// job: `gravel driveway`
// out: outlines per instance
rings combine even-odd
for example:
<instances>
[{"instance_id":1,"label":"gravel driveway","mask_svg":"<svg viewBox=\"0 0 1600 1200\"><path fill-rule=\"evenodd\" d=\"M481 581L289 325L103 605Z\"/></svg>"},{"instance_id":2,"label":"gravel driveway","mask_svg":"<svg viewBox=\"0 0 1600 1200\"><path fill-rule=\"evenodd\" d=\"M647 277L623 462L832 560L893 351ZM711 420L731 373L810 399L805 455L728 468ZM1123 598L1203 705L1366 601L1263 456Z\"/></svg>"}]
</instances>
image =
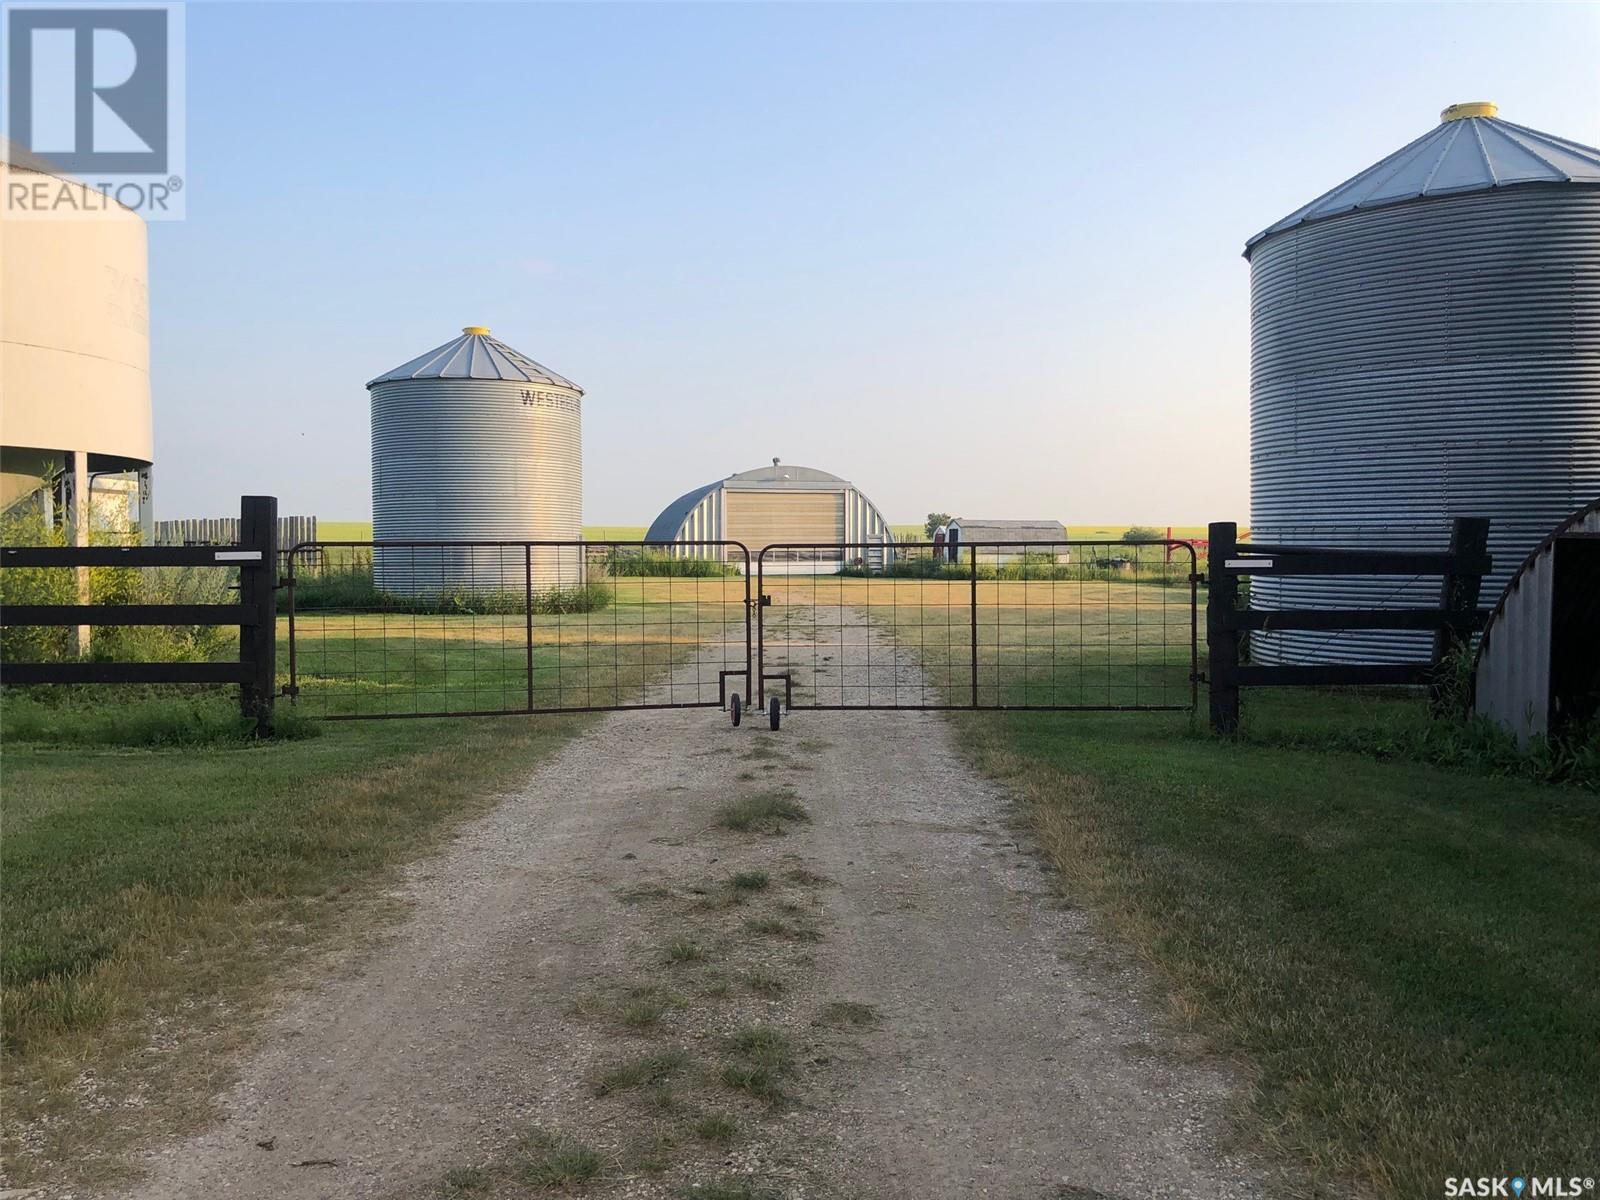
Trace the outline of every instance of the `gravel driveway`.
<instances>
[{"instance_id":1,"label":"gravel driveway","mask_svg":"<svg viewBox=\"0 0 1600 1200\"><path fill-rule=\"evenodd\" d=\"M790 1198L1036 1198L1257 1196L1260 1176L1225 1143L1224 1115L1240 1083L1166 1027L1146 976L1095 933L1089 916L1059 897L1002 790L964 763L942 718L917 712L793 713L777 735L710 711L613 714L573 743L441 853L412 867L400 890L411 916L389 937L288 1003L222 1100L223 1119L203 1135L150 1152L146 1182L126 1195L162 1199L540 1195L529 1138L565 1138L592 1148L603 1165L581 1195L666 1197L709 1180L736 1179ZM776 1030L796 1049L778 1097L747 1094L728 1084L740 1030ZM722 827L718 813L730 800L792 798L810 817L746 831ZM607 1069L644 1060L665 1064L648 1086L613 1085ZM694 1134L713 1113L737 1122L737 1134L718 1140Z\"/></svg>"}]
</instances>

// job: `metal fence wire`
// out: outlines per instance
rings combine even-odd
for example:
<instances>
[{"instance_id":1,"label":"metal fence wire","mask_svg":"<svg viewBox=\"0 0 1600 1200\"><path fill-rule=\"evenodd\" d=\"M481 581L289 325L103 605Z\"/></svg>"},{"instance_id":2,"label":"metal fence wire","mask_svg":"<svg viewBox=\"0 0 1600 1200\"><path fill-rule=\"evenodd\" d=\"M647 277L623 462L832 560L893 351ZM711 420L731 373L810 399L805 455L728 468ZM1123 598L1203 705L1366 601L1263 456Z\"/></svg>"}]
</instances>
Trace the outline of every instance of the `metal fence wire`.
<instances>
[{"instance_id":1,"label":"metal fence wire","mask_svg":"<svg viewBox=\"0 0 1600 1200\"><path fill-rule=\"evenodd\" d=\"M1136 542L1083 541L965 543L954 549L926 543L897 543L887 564L871 559L868 544L771 545L758 554L758 677L768 694L778 694L793 708L858 708L1146 710L1193 709L1197 692L1197 561L1194 547L1185 541Z\"/></svg>"},{"instance_id":2,"label":"metal fence wire","mask_svg":"<svg viewBox=\"0 0 1600 1200\"><path fill-rule=\"evenodd\" d=\"M750 554L739 542L709 542L691 547L651 542L525 541L313 541L296 545L286 555L282 608L287 618L289 679L285 692L302 712L335 719L411 717L720 706L731 689L749 695L750 629Z\"/></svg>"}]
</instances>

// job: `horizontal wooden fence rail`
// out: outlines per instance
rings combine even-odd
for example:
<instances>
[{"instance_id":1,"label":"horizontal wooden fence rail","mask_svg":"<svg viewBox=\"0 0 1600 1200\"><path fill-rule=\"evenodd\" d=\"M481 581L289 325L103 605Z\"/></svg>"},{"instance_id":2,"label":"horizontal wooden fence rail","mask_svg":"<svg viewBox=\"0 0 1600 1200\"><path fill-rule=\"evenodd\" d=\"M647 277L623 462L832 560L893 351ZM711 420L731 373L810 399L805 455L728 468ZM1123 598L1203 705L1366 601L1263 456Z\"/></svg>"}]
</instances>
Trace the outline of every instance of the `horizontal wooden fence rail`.
<instances>
[{"instance_id":1,"label":"horizontal wooden fence rail","mask_svg":"<svg viewBox=\"0 0 1600 1200\"><path fill-rule=\"evenodd\" d=\"M1488 612L1477 608L1482 578L1492 568L1486 549L1489 523L1487 518L1458 518L1452 522L1449 550L1443 552L1375 551L1361 549L1256 543L1240 546L1235 522L1210 524L1210 582L1207 609L1209 708L1211 729L1224 734L1238 730L1241 687L1429 685L1437 702L1448 655L1482 627ZM1239 579L1243 575L1299 576L1441 576L1440 601L1436 608L1305 609L1291 610L1239 609ZM1398 664L1257 665L1240 662L1245 632L1292 631L1390 630L1434 632L1430 661Z\"/></svg>"},{"instance_id":2,"label":"horizontal wooden fence rail","mask_svg":"<svg viewBox=\"0 0 1600 1200\"><path fill-rule=\"evenodd\" d=\"M100 662L0 663L0 684L239 684L241 711L254 722L258 734L270 734L276 686L277 501L272 497L242 497L238 545L210 546L0 547L0 568L173 567L239 568L239 604L9 604L0 606L0 627L51 626L237 626L240 632L240 656L235 662Z\"/></svg>"},{"instance_id":3,"label":"horizontal wooden fence rail","mask_svg":"<svg viewBox=\"0 0 1600 1200\"><path fill-rule=\"evenodd\" d=\"M197 546L178 547L144 546L24 547L0 547L0 567L129 567L236 566L264 561L262 551L253 545Z\"/></svg>"}]
</instances>

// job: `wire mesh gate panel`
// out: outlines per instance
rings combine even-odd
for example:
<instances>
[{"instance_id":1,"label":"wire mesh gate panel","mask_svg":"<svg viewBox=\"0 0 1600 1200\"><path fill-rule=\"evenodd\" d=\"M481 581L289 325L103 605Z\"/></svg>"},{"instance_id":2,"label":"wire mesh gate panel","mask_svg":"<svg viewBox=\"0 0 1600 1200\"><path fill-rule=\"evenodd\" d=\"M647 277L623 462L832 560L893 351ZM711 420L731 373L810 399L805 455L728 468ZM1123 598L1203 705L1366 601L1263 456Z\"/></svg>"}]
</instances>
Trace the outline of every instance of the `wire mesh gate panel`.
<instances>
[{"instance_id":1,"label":"wire mesh gate panel","mask_svg":"<svg viewBox=\"0 0 1600 1200\"><path fill-rule=\"evenodd\" d=\"M1193 709L1197 690L1197 604L1199 580L1195 550L1187 541L1137 543L1080 541L964 543L955 549L923 543L897 543L887 563L870 556L867 543L771 545L758 554L758 697L776 694L794 708L1173 710Z\"/></svg>"},{"instance_id":2,"label":"wire mesh gate panel","mask_svg":"<svg viewBox=\"0 0 1600 1200\"><path fill-rule=\"evenodd\" d=\"M335 719L382 718L719 706L730 689L748 696L751 653L750 552L739 542L709 542L688 547L651 542L320 541L301 543L287 553L283 580L289 678L285 692L301 712Z\"/></svg>"}]
</instances>

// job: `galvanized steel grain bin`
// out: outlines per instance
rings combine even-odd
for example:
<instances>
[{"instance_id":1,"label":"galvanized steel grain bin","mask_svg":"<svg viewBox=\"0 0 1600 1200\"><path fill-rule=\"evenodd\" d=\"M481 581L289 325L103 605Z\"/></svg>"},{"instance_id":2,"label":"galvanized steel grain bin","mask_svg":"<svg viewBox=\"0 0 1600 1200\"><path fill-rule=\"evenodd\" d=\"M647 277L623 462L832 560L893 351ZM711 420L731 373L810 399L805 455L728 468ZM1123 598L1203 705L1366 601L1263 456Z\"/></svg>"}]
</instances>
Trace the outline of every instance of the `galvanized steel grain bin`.
<instances>
[{"instance_id":1,"label":"galvanized steel grain bin","mask_svg":"<svg viewBox=\"0 0 1600 1200\"><path fill-rule=\"evenodd\" d=\"M1495 570L1482 591L1491 598L1556 522L1600 493L1600 151L1498 119L1492 104L1452 105L1435 129L1250 239L1252 330L1252 536L1278 543L1442 548L1453 516L1489 516ZM1369 632L1336 634L1289 632L1252 635L1252 654L1262 663L1389 662L1426 658L1428 634ZM1408 585L1388 579L1257 579L1250 602L1260 608L1427 605L1437 599L1437 580Z\"/></svg>"},{"instance_id":2,"label":"galvanized steel grain bin","mask_svg":"<svg viewBox=\"0 0 1600 1200\"><path fill-rule=\"evenodd\" d=\"M489 335L486 327L468 325L458 337L370 381L374 536L376 540L513 542L578 540L582 532L581 388ZM575 549L482 546L470 549L418 547L375 551L375 582L380 589L402 595L520 593L529 581L540 592L581 584L582 555Z\"/></svg>"}]
</instances>

